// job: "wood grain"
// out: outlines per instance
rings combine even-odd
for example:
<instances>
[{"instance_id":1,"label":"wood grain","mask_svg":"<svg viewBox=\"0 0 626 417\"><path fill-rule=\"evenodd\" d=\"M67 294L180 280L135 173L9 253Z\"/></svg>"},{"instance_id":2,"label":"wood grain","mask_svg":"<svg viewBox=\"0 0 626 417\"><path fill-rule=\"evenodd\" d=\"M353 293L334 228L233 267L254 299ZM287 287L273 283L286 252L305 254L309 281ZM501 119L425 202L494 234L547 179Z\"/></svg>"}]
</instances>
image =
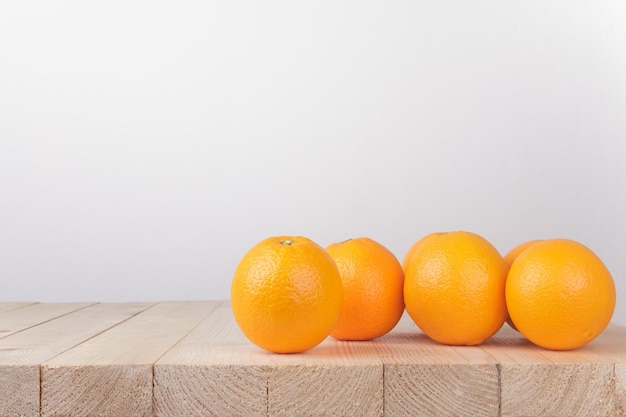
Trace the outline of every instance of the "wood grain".
<instances>
[{"instance_id":1,"label":"wood grain","mask_svg":"<svg viewBox=\"0 0 626 417\"><path fill-rule=\"evenodd\" d=\"M329 338L307 353L286 355L272 354L252 345L239 330L227 301L97 304L0 303L0 322L7 335L0 338L0 417L185 416L450 416L626 416L626 328L612 324L594 342L571 352L554 352L535 346L507 326L483 345L470 347L443 346L425 337L406 315L391 333L374 341L344 342Z\"/></svg>"},{"instance_id":2,"label":"wood grain","mask_svg":"<svg viewBox=\"0 0 626 417\"><path fill-rule=\"evenodd\" d=\"M0 313L1 313L12 310L35 304L36 303L26 302L0 302Z\"/></svg>"},{"instance_id":3,"label":"wood grain","mask_svg":"<svg viewBox=\"0 0 626 417\"><path fill-rule=\"evenodd\" d=\"M213 310L219 302L169 302L157 304L115 327L92 338L44 363L41 372L41 416L66 416L134 417L153 415L153 364Z\"/></svg>"},{"instance_id":4,"label":"wood grain","mask_svg":"<svg viewBox=\"0 0 626 417\"><path fill-rule=\"evenodd\" d=\"M384 400L384 388L383 381L384 371L382 360L372 353L371 346L368 342L344 342L329 338L319 346L305 353L288 355L273 355L268 358L270 363L268 379L268 416L382 416Z\"/></svg>"},{"instance_id":5,"label":"wood grain","mask_svg":"<svg viewBox=\"0 0 626 417\"><path fill-rule=\"evenodd\" d=\"M218 308L169 351L154 366L154 393L155 411L157 416L267 416L267 371L265 353L250 344L235 324L230 308Z\"/></svg>"},{"instance_id":6,"label":"wood grain","mask_svg":"<svg viewBox=\"0 0 626 417\"><path fill-rule=\"evenodd\" d=\"M594 415L611 416L615 415L615 369L610 358L592 352L590 346L602 344L602 338L585 347L570 351L561 352L544 349L532 344L515 331L507 326L483 346L483 349L496 359L500 365L501 391L501 416L583 416Z\"/></svg>"},{"instance_id":7,"label":"wood grain","mask_svg":"<svg viewBox=\"0 0 626 417\"><path fill-rule=\"evenodd\" d=\"M372 342L378 346L378 355L384 363L384 416L499 416L499 376L496 362L480 348L468 346L459 347L441 345L428 338L405 316L391 333Z\"/></svg>"},{"instance_id":8,"label":"wood grain","mask_svg":"<svg viewBox=\"0 0 626 417\"><path fill-rule=\"evenodd\" d=\"M94 303L47 303L45 304L37 303L27 306L23 306L20 308L11 308L0 315L0 338L5 337L28 328L45 322L88 306Z\"/></svg>"},{"instance_id":9,"label":"wood grain","mask_svg":"<svg viewBox=\"0 0 626 417\"><path fill-rule=\"evenodd\" d=\"M619 416L626 415L626 328L615 325L610 325L598 338L583 348L588 358L584 359L591 362L593 361L602 363L607 362L614 365L614 408L614 414Z\"/></svg>"},{"instance_id":10,"label":"wood grain","mask_svg":"<svg viewBox=\"0 0 626 417\"><path fill-rule=\"evenodd\" d=\"M155 366L155 409L158 416L233 416L237 415L254 416L312 416L316 415L335 416L382 416L383 395L382 386L383 369L380 360L367 354L359 344L350 344L329 339L315 349L303 354L281 355L266 352L248 342L235 323L230 308L219 308L184 339L168 352Z\"/></svg>"},{"instance_id":11,"label":"wood grain","mask_svg":"<svg viewBox=\"0 0 626 417\"><path fill-rule=\"evenodd\" d=\"M626 363L615 364L615 415L622 416L626 416Z\"/></svg>"},{"instance_id":12,"label":"wood grain","mask_svg":"<svg viewBox=\"0 0 626 417\"><path fill-rule=\"evenodd\" d=\"M6 417L21 416L34 417L40 415L40 364L82 342L144 310L150 304L126 303L124 304L97 304L76 310L70 313L34 326L0 339L0 416ZM58 305L51 305L51 310L58 314ZM40 309L37 316L42 317Z\"/></svg>"}]
</instances>

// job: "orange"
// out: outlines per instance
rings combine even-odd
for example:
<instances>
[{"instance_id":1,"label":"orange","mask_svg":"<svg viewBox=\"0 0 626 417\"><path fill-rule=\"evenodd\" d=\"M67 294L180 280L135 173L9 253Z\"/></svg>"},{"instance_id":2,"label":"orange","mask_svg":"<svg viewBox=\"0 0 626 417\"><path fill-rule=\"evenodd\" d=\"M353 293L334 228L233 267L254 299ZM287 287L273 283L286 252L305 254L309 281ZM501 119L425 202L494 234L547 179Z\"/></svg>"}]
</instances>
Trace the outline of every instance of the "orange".
<instances>
[{"instance_id":1,"label":"orange","mask_svg":"<svg viewBox=\"0 0 626 417\"><path fill-rule=\"evenodd\" d=\"M343 305L339 320L330 336L343 340L368 340L382 336L392 330L400 319L404 311L403 290L404 273L398 260L386 247L369 238L357 238L329 245L326 249L336 263L339 270L343 285Z\"/></svg>"},{"instance_id":2,"label":"orange","mask_svg":"<svg viewBox=\"0 0 626 417\"><path fill-rule=\"evenodd\" d=\"M406 271L409 263L412 258L413 254L417 251L418 248L423 242L427 236L426 236L414 243L410 248L405 255L403 259L402 264L403 271L407 272Z\"/></svg>"},{"instance_id":3,"label":"orange","mask_svg":"<svg viewBox=\"0 0 626 417\"><path fill-rule=\"evenodd\" d=\"M446 233L437 233L426 236L416 250L408 264L405 277L404 296L407 312L420 329L429 337L440 343L454 345L478 345L497 332L503 324L507 316L504 292L508 267L501 255L487 240L476 234L464 231Z\"/></svg>"},{"instance_id":4,"label":"orange","mask_svg":"<svg viewBox=\"0 0 626 417\"><path fill-rule=\"evenodd\" d=\"M536 243L543 241L541 240L532 240L520 244L515 247L508 252L504 257L504 259L510 267L515 259L525 250Z\"/></svg>"},{"instance_id":5,"label":"orange","mask_svg":"<svg viewBox=\"0 0 626 417\"><path fill-rule=\"evenodd\" d=\"M540 242L542 240L532 240L520 244L515 247L508 252L504 257L504 259L507 263L510 268L514 260L525 250L536 243ZM509 326L516 330L517 330L516 326L515 326L507 312L507 317L506 321Z\"/></svg>"},{"instance_id":6,"label":"orange","mask_svg":"<svg viewBox=\"0 0 626 417\"><path fill-rule=\"evenodd\" d=\"M323 248L305 237L278 236L265 239L250 249L237 266L231 285L231 304L235 319L241 330L249 340L261 348L278 353L292 353L306 351L318 345L328 336L338 320L341 312L342 296L342 284L336 264Z\"/></svg>"},{"instance_id":7,"label":"orange","mask_svg":"<svg viewBox=\"0 0 626 417\"><path fill-rule=\"evenodd\" d=\"M532 342L545 348L556 350L568 350L577 348L589 342L601 333L610 321L615 307L616 297L614 282L610 273L601 260L587 247L577 242L566 239L552 239L536 243L520 254L513 263L509 272L506 287L506 299L510 315L518 330Z\"/></svg>"}]
</instances>

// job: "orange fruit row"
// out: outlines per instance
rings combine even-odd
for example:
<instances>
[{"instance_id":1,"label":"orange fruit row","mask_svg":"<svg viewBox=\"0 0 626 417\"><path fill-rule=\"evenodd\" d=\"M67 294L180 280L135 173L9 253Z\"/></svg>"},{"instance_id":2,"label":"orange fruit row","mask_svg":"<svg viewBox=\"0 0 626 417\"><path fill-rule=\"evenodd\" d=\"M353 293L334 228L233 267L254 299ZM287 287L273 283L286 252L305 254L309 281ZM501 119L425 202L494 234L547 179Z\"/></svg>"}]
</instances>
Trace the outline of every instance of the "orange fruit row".
<instances>
[{"instance_id":1,"label":"orange fruit row","mask_svg":"<svg viewBox=\"0 0 626 417\"><path fill-rule=\"evenodd\" d=\"M464 231L430 234L418 240L407 252L402 263L383 245L368 238L351 239L323 248L306 237L279 236L263 240L248 251L236 268L231 287L231 303L236 322L248 339L261 348L278 353L302 352L316 346L329 336L342 340L368 340L383 336L394 328L405 310L419 328L433 340L450 345L478 345L495 334L506 321L532 342L547 349L564 350L580 347L599 335L609 323L615 306L615 288L611 275L600 259L582 244L566 239L537 240L521 244L502 257L495 247L478 234Z\"/></svg>"},{"instance_id":2,"label":"orange fruit row","mask_svg":"<svg viewBox=\"0 0 626 417\"><path fill-rule=\"evenodd\" d=\"M231 306L237 323L245 335L256 345L272 352L283 353L301 352L312 348L320 343L329 335L341 340L368 340L382 336L392 330L400 319L404 311L403 284L404 272L397 258L384 246L368 238L351 239L330 245L325 249L305 237L278 236L264 240L256 245L243 257L235 271L231 287Z\"/></svg>"}]
</instances>

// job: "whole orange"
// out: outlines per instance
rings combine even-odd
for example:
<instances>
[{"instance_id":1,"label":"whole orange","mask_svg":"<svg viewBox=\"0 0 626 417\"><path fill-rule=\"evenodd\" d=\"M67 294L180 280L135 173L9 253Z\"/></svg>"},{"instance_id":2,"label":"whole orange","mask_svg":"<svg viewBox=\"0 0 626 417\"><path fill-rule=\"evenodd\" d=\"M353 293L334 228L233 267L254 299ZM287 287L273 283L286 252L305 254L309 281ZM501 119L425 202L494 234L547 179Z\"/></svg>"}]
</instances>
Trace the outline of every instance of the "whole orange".
<instances>
[{"instance_id":1,"label":"whole orange","mask_svg":"<svg viewBox=\"0 0 626 417\"><path fill-rule=\"evenodd\" d=\"M533 343L546 348L556 350L568 350L580 347L592 340L604 330L610 321L615 307L616 297L614 282L610 273L602 261L587 247L577 242L566 239L552 239L536 243L517 256L510 269L506 285L506 300L511 318L518 330Z\"/></svg>"},{"instance_id":2,"label":"whole orange","mask_svg":"<svg viewBox=\"0 0 626 417\"><path fill-rule=\"evenodd\" d=\"M536 243L540 242L542 240L532 240L520 244L515 247L508 252L504 257L504 259L507 263L510 268L514 260L525 250ZM506 321L509 326L516 330L517 330L516 326L510 318L507 309L507 317Z\"/></svg>"},{"instance_id":3,"label":"whole orange","mask_svg":"<svg viewBox=\"0 0 626 417\"><path fill-rule=\"evenodd\" d=\"M429 337L443 344L458 345L476 345L481 343L499 330L507 317L504 292L508 267L499 252L484 238L474 233L463 231L446 233L437 233L426 236L413 255L407 267L405 278L404 295L407 312L420 329Z\"/></svg>"},{"instance_id":4,"label":"whole orange","mask_svg":"<svg viewBox=\"0 0 626 417\"><path fill-rule=\"evenodd\" d=\"M341 312L342 296L342 285L338 270L334 262L324 249L306 237L279 236L266 239L257 244L248 251L238 265L234 274L231 287L231 305L236 322L249 340L261 348L278 353L292 353L306 351L318 345L328 336L338 320Z\"/></svg>"},{"instance_id":5,"label":"whole orange","mask_svg":"<svg viewBox=\"0 0 626 417\"><path fill-rule=\"evenodd\" d=\"M343 340L368 340L382 336L392 330L400 319L404 310L403 291L403 284L404 274L401 266L394 254L381 244L369 238L357 238L329 245L326 249L336 263L339 270L343 285L343 302L341 314L338 322L332 331L331 336Z\"/></svg>"}]
</instances>

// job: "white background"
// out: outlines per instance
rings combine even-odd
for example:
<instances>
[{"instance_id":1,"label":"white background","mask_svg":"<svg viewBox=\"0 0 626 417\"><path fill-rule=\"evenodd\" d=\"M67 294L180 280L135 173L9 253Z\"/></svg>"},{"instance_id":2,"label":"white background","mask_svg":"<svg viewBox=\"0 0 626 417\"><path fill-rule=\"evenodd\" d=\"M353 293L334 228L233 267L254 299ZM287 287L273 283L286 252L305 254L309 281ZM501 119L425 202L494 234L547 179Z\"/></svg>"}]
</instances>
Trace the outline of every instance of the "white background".
<instances>
[{"instance_id":1,"label":"white background","mask_svg":"<svg viewBox=\"0 0 626 417\"><path fill-rule=\"evenodd\" d=\"M565 237L585 243L604 260L615 278L619 298L614 321L626 325L626 187L626 1L391 0L301 1L32 1L0 2L0 300L71 301L113 301L228 298L232 273L241 256L256 242L271 235L302 234L324 245L351 237L370 236L401 257L415 240L430 232L463 229L481 234L504 253L520 242L538 238Z\"/></svg>"}]
</instances>

